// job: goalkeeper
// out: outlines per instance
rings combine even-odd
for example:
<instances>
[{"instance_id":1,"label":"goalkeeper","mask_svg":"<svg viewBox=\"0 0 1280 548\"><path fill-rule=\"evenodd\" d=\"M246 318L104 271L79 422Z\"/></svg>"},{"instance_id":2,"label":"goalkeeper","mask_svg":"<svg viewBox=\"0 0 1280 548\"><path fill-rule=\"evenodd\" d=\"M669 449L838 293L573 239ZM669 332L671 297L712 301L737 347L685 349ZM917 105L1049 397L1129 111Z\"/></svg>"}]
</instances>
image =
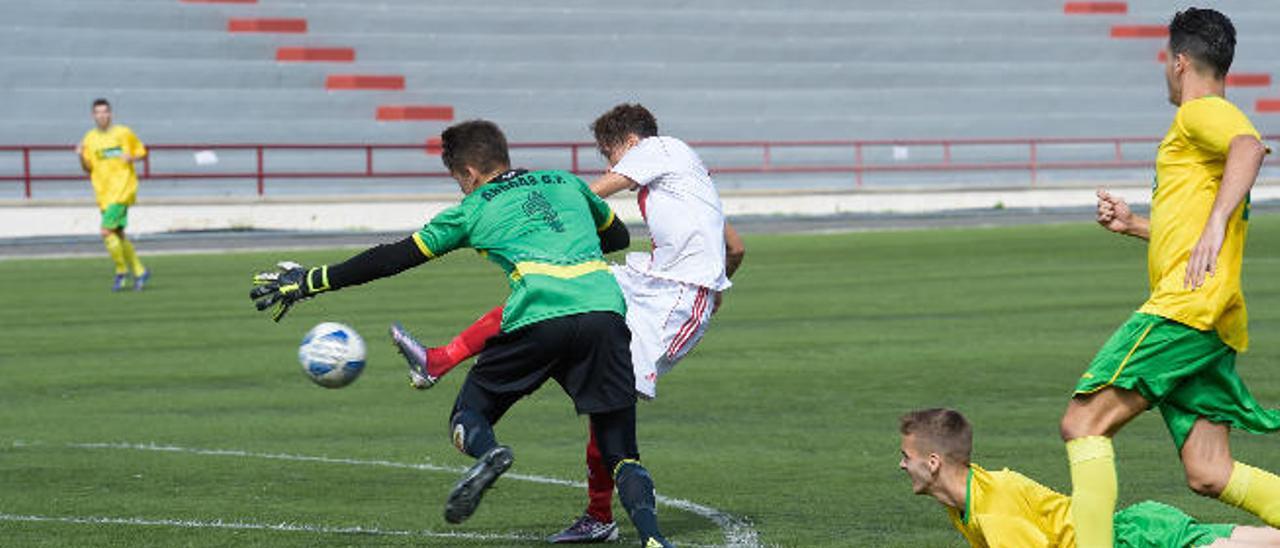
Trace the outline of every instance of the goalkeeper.
<instances>
[{"instance_id":1,"label":"goalkeeper","mask_svg":"<svg viewBox=\"0 0 1280 548\"><path fill-rule=\"evenodd\" d=\"M322 293L393 275L460 248L472 247L502 268L511 287L499 336L490 340L458 392L450 421L451 440L460 451L478 459L451 490L445 509L445 520L458 524L472 515L486 490L513 464L512 449L498 444L492 427L516 401L538 389L548 378L556 380L573 400L577 411L588 416L622 502L646 548L670 546L658 530L653 481L639 461L635 425L635 395L623 296L601 253L627 248L631 240L624 224L616 221L613 212L582 180L567 172L511 170L506 140L495 123L479 120L453 125L442 134L442 161L465 195L461 203L439 214L419 231L396 243L373 247L340 264L309 268L282 262L282 271L257 274L251 294L259 310L272 309L275 321L281 319L295 303Z\"/></svg>"}]
</instances>

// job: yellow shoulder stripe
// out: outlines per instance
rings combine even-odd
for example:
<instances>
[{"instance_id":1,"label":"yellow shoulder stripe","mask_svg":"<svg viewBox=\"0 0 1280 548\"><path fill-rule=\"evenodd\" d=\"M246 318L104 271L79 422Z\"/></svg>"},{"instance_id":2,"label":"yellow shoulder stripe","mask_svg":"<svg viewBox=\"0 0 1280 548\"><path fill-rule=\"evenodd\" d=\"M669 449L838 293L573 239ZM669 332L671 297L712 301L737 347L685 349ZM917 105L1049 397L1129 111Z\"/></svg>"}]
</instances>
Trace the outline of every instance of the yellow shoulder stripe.
<instances>
[{"instance_id":1,"label":"yellow shoulder stripe","mask_svg":"<svg viewBox=\"0 0 1280 548\"><path fill-rule=\"evenodd\" d=\"M573 265L559 265L527 261L515 263L515 267L510 276L512 280L518 280L527 275L542 275L565 279L571 279L595 272L609 270L608 264L601 260L595 260Z\"/></svg>"},{"instance_id":2,"label":"yellow shoulder stripe","mask_svg":"<svg viewBox=\"0 0 1280 548\"><path fill-rule=\"evenodd\" d=\"M598 226L597 231L601 232L609 228L615 220L616 216L615 212L612 210L610 210L608 218L604 222Z\"/></svg>"},{"instance_id":3,"label":"yellow shoulder stripe","mask_svg":"<svg viewBox=\"0 0 1280 548\"><path fill-rule=\"evenodd\" d=\"M423 240L419 233L416 232L412 234L412 239L424 256L430 259L435 258L435 255Z\"/></svg>"}]
</instances>

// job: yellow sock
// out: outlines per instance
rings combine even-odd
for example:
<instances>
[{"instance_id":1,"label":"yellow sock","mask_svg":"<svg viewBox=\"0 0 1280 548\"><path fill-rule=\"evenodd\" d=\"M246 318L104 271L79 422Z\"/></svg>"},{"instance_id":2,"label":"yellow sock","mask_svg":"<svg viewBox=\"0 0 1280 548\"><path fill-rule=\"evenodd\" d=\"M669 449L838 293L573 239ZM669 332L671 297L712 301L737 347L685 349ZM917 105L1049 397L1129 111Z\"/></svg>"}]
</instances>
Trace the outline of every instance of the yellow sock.
<instances>
[{"instance_id":1,"label":"yellow sock","mask_svg":"<svg viewBox=\"0 0 1280 548\"><path fill-rule=\"evenodd\" d=\"M132 272L135 277L139 276L146 270L138 257L134 247L127 238L121 238L121 247L124 259L131 268Z\"/></svg>"},{"instance_id":2,"label":"yellow sock","mask_svg":"<svg viewBox=\"0 0 1280 548\"><path fill-rule=\"evenodd\" d=\"M1219 497L1222 502L1238 507L1259 517L1270 527L1280 527L1280 477L1268 472L1240 462L1235 462L1228 484Z\"/></svg>"},{"instance_id":3,"label":"yellow sock","mask_svg":"<svg viewBox=\"0 0 1280 548\"><path fill-rule=\"evenodd\" d=\"M1112 442L1110 438L1103 436L1089 436L1068 441L1066 445L1073 488L1071 506L1071 515L1074 520L1078 548L1113 548L1113 519L1118 491Z\"/></svg>"},{"instance_id":4,"label":"yellow sock","mask_svg":"<svg viewBox=\"0 0 1280 548\"><path fill-rule=\"evenodd\" d=\"M115 265L115 271L118 275L127 273L126 263L120 237L113 233L104 237L104 244Z\"/></svg>"}]
</instances>

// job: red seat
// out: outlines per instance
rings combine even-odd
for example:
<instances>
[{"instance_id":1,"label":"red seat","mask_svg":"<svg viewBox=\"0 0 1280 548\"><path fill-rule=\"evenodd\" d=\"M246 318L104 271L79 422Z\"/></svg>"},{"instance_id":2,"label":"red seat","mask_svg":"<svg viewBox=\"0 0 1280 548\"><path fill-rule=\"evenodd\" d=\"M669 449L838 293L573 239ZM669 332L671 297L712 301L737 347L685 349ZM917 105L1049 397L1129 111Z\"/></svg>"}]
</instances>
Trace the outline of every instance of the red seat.
<instances>
[{"instance_id":1,"label":"red seat","mask_svg":"<svg viewBox=\"0 0 1280 548\"><path fill-rule=\"evenodd\" d=\"M291 33L307 33L307 21L303 19L238 18L233 18L228 21L228 32L235 32Z\"/></svg>"},{"instance_id":2,"label":"red seat","mask_svg":"<svg viewBox=\"0 0 1280 548\"><path fill-rule=\"evenodd\" d=\"M377 108L376 119L380 121L452 121L454 116L453 106L431 105L382 105Z\"/></svg>"},{"instance_id":3,"label":"red seat","mask_svg":"<svg viewBox=\"0 0 1280 548\"><path fill-rule=\"evenodd\" d=\"M342 75L329 75L326 79L325 86L326 90L385 90L396 91L405 89L405 77L401 75L356 75L344 74Z\"/></svg>"},{"instance_id":4,"label":"red seat","mask_svg":"<svg viewBox=\"0 0 1280 548\"><path fill-rule=\"evenodd\" d=\"M1167 26L1161 25L1115 25L1111 27L1110 34L1111 38L1166 38L1170 35Z\"/></svg>"},{"instance_id":5,"label":"red seat","mask_svg":"<svg viewBox=\"0 0 1280 548\"><path fill-rule=\"evenodd\" d=\"M353 48L345 48L341 47L331 48L289 47L282 47L277 49L276 60L284 62L355 62L355 52Z\"/></svg>"},{"instance_id":6,"label":"red seat","mask_svg":"<svg viewBox=\"0 0 1280 548\"><path fill-rule=\"evenodd\" d=\"M1128 14L1128 7L1126 2L1092 1L1075 1L1064 3L1064 13L1069 14Z\"/></svg>"}]
</instances>

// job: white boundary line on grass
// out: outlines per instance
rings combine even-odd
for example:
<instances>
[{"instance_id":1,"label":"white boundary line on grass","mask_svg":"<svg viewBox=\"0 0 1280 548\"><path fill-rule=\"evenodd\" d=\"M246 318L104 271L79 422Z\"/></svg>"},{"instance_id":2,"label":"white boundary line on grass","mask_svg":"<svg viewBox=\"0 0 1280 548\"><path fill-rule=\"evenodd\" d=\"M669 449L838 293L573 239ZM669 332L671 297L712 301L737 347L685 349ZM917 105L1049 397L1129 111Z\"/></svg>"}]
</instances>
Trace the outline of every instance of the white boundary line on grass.
<instances>
[{"instance_id":1,"label":"white boundary line on grass","mask_svg":"<svg viewBox=\"0 0 1280 548\"><path fill-rule=\"evenodd\" d=\"M142 518L47 516L0 513L0 521L15 522L52 522L76 524L150 526L189 528L208 528L219 529L317 533L328 534L357 534L383 536L450 538L473 540L515 540L528 541L541 539L533 536L476 533L390 530L357 526L351 527L333 527L303 524L286 523L272 524L219 520L211 521L176 519L148 519Z\"/></svg>"},{"instance_id":2,"label":"white boundary line on grass","mask_svg":"<svg viewBox=\"0 0 1280 548\"><path fill-rule=\"evenodd\" d=\"M380 460L353 459L280 453L260 453L241 450L192 448L168 445L121 443L74 443L67 446L82 449L113 449L181 453L211 456L220 456L334 464L381 467L458 473L466 470L462 467L454 467L423 463L408 463ZM655 500L661 505L689 512L715 523L723 532L727 548L762 548L758 533L748 521L714 508L682 499L658 495ZM510 473L503 477L533 483L580 488L587 487L584 482L534 475Z\"/></svg>"}]
</instances>

